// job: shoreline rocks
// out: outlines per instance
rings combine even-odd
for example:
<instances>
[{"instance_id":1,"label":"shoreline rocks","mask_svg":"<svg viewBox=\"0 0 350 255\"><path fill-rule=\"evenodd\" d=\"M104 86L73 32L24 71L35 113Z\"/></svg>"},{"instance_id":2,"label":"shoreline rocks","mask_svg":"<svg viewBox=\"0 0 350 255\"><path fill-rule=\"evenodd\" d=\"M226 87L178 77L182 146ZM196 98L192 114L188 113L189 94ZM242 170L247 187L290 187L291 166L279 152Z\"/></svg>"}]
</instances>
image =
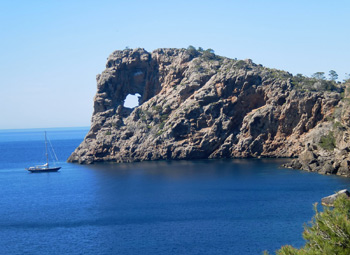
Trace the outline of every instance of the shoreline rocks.
<instances>
[{"instance_id":1,"label":"shoreline rocks","mask_svg":"<svg viewBox=\"0 0 350 255\"><path fill-rule=\"evenodd\" d=\"M350 196L350 192L346 189L342 190L341 190L332 195L325 197L321 199L321 204L325 206L332 207L334 205L334 201L340 196L346 196L349 200Z\"/></svg>"},{"instance_id":2,"label":"shoreline rocks","mask_svg":"<svg viewBox=\"0 0 350 255\"><path fill-rule=\"evenodd\" d=\"M333 115L334 119L327 122L329 123L326 129L321 133L315 136L315 139L302 151L297 159L295 159L288 164L286 164L286 167L314 172L327 175L332 174L338 175L346 177L350 177L350 124L349 120L350 112L350 107L349 102L346 98L335 107Z\"/></svg>"}]
</instances>

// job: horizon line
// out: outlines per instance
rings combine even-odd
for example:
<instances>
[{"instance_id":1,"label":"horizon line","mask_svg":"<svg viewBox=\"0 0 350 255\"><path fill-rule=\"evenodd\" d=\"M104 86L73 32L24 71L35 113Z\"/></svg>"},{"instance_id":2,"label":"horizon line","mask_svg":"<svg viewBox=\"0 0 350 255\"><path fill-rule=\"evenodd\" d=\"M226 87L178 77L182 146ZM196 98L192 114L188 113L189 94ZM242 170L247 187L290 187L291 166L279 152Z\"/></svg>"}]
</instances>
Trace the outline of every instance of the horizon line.
<instances>
[{"instance_id":1,"label":"horizon line","mask_svg":"<svg viewBox=\"0 0 350 255\"><path fill-rule=\"evenodd\" d=\"M73 129L86 128L90 128L90 124L89 126L69 126L53 127L40 127L24 128L0 128L0 132L3 131L12 131L29 130L36 130L57 129L69 129L69 128Z\"/></svg>"}]
</instances>

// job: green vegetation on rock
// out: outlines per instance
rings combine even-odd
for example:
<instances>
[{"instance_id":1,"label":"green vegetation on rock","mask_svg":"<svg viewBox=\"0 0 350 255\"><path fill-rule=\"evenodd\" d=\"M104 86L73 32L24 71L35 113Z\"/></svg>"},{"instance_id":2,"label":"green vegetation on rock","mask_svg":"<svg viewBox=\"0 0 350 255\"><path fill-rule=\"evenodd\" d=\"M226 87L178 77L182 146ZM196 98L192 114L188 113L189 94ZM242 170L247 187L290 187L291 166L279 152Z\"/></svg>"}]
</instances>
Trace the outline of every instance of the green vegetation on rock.
<instances>
[{"instance_id":1,"label":"green vegetation on rock","mask_svg":"<svg viewBox=\"0 0 350 255\"><path fill-rule=\"evenodd\" d=\"M291 82L294 88L298 90L307 91L333 91L342 92L343 88L341 86L337 86L337 83L333 80L325 80L324 73L322 72L318 72L314 74L313 74L311 78L303 76L304 75L298 74L295 76L291 77Z\"/></svg>"},{"instance_id":2,"label":"green vegetation on rock","mask_svg":"<svg viewBox=\"0 0 350 255\"><path fill-rule=\"evenodd\" d=\"M338 73L337 75L336 71L332 70L329 71L329 76L331 81L336 81L338 78Z\"/></svg>"},{"instance_id":3,"label":"green vegetation on rock","mask_svg":"<svg viewBox=\"0 0 350 255\"><path fill-rule=\"evenodd\" d=\"M346 255L350 254L350 200L345 197L347 196L342 195L335 200L333 208L324 207L323 213L317 210L317 204L315 204L315 215L309 225L305 225L303 236L306 242L305 246L299 249L293 247L289 245L283 246L280 250L276 251L276 255L329 255L333 254L342 255ZM270 254L265 251L265 255Z\"/></svg>"},{"instance_id":4,"label":"green vegetation on rock","mask_svg":"<svg viewBox=\"0 0 350 255\"><path fill-rule=\"evenodd\" d=\"M336 141L334 136L334 132L330 131L327 135L321 137L319 144L323 149L331 151L332 150L336 147Z\"/></svg>"}]
</instances>

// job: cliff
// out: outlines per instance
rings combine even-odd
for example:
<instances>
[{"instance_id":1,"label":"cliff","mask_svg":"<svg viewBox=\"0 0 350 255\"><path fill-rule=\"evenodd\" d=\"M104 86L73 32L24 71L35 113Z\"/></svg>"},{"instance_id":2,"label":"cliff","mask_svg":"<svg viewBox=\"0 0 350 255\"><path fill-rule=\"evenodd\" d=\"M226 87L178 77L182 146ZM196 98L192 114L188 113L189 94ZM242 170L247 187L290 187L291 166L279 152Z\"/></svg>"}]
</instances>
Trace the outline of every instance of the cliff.
<instances>
[{"instance_id":1,"label":"cliff","mask_svg":"<svg viewBox=\"0 0 350 255\"><path fill-rule=\"evenodd\" d=\"M150 53L143 49L114 51L108 58L105 70L97 78L97 93L94 99L94 109L90 131L81 144L68 159L69 162L90 163L103 161L118 162L169 159L193 159L247 157L297 157L309 144L315 144L320 137L327 134L333 124L329 120L341 101L340 88L326 82L321 82L255 64L250 60L238 60L217 56L211 50L201 51L193 49L159 49ZM137 93L141 95L138 108L130 109L123 106L126 95Z\"/></svg>"},{"instance_id":2,"label":"cliff","mask_svg":"<svg viewBox=\"0 0 350 255\"><path fill-rule=\"evenodd\" d=\"M338 105L334 109L333 114L329 116L327 120L328 128L321 134L315 136L312 142L307 144L304 150L300 153L299 157L285 166L287 167L321 173L322 174L333 174L350 177L350 104L349 93L348 89L344 99L340 101Z\"/></svg>"}]
</instances>

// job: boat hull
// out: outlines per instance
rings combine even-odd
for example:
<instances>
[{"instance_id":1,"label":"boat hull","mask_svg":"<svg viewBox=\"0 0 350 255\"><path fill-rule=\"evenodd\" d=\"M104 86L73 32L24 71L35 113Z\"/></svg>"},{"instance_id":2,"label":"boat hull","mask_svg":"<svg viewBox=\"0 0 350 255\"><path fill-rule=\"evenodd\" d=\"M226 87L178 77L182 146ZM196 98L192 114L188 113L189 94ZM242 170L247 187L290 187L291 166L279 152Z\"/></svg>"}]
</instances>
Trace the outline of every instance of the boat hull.
<instances>
[{"instance_id":1,"label":"boat hull","mask_svg":"<svg viewBox=\"0 0 350 255\"><path fill-rule=\"evenodd\" d=\"M56 172L60 169L62 168L60 167L54 167L52 168L47 168L39 169L41 168L35 169L25 169L28 171L32 173L47 172Z\"/></svg>"}]
</instances>

